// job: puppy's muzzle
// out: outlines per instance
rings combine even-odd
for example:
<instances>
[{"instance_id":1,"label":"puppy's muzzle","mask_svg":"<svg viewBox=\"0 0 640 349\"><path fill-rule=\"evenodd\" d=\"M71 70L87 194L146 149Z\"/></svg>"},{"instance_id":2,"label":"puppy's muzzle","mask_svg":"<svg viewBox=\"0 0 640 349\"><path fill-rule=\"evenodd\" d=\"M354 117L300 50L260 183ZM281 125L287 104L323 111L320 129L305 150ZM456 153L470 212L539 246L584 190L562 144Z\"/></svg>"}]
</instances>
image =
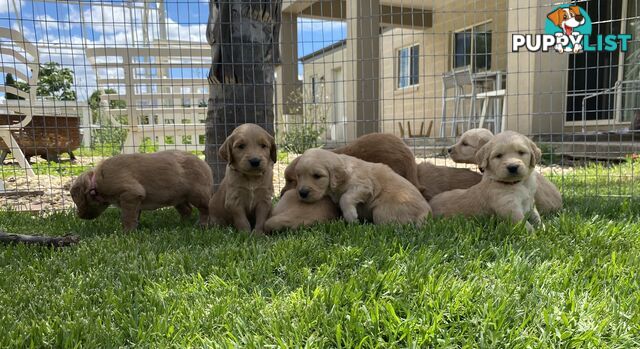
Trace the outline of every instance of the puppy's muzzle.
<instances>
[{"instance_id":1,"label":"puppy's muzzle","mask_svg":"<svg viewBox=\"0 0 640 349\"><path fill-rule=\"evenodd\" d=\"M310 190L308 188L304 187L300 189L299 188L298 193L301 199L306 199L308 196L310 192Z\"/></svg>"},{"instance_id":2,"label":"puppy's muzzle","mask_svg":"<svg viewBox=\"0 0 640 349\"><path fill-rule=\"evenodd\" d=\"M252 168L258 168L260 166L261 160L258 158L252 158L248 160Z\"/></svg>"},{"instance_id":3,"label":"puppy's muzzle","mask_svg":"<svg viewBox=\"0 0 640 349\"><path fill-rule=\"evenodd\" d=\"M507 169L510 174L517 174L519 169L519 165L509 165L508 164Z\"/></svg>"}]
</instances>

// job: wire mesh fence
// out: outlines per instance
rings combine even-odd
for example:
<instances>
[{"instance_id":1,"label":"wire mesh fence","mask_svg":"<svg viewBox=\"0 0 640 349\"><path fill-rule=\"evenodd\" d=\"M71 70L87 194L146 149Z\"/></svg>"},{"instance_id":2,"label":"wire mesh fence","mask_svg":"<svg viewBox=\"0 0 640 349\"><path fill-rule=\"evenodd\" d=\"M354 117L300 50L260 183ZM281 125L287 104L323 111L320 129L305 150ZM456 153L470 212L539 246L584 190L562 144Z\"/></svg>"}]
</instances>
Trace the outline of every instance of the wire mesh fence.
<instances>
[{"instance_id":1,"label":"wire mesh fence","mask_svg":"<svg viewBox=\"0 0 640 349\"><path fill-rule=\"evenodd\" d=\"M461 167L446 157L446 150L467 128L484 127L496 132L511 129L532 137L545 153L539 170L557 184L565 197L597 196L637 198L638 194L638 130L640 126L640 12L637 0L588 0L563 4L539 0L436 1L432 0L284 0L280 6L279 56L274 60L274 128L280 151L274 177L276 191L284 184L283 172L287 162L310 147L336 148L370 132L390 133L402 138L419 160ZM208 110L211 106L209 70L212 64L212 51L207 39L210 1L58 1L0 0L0 159L0 207L4 210L52 211L74 207L68 191L72 179L109 156L177 149L195 152L204 159L205 146L223 142L206 137ZM572 36L572 32L588 35L590 40L559 47L552 45L543 53L543 34ZM524 38L518 50L515 36ZM253 96L247 95L246 104L251 106ZM227 21L243 14L230 14ZM243 23L248 32L252 23Z\"/></svg>"}]
</instances>

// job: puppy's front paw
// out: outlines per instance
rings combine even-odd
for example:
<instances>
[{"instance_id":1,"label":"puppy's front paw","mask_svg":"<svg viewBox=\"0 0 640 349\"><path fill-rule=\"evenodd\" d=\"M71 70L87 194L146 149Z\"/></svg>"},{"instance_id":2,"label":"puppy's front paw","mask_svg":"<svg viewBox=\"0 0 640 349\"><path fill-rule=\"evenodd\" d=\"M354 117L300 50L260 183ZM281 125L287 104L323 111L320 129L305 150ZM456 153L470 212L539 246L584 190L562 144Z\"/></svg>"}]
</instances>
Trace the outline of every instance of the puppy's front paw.
<instances>
[{"instance_id":1,"label":"puppy's front paw","mask_svg":"<svg viewBox=\"0 0 640 349\"><path fill-rule=\"evenodd\" d=\"M346 221L350 223L357 222L358 218L358 216L357 211L355 207L352 207L347 210L343 210L343 216Z\"/></svg>"}]
</instances>

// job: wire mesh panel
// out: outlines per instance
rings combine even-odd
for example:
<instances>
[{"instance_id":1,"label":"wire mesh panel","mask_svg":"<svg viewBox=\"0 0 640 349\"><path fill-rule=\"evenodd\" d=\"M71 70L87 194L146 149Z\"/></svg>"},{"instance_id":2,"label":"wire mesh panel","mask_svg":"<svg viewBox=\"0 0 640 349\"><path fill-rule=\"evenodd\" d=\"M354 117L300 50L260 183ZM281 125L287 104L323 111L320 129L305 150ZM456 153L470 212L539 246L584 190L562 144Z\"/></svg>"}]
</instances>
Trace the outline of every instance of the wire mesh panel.
<instances>
[{"instance_id":1,"label":"wire mesh panel","mask_svg":"<svg viewBox=\"0 0 640 349\"><path fill-rule=\"evenodd\" d=\"M497 132L511 129L532 137L544 152L538 170L558 185L566 198L583 196L638 197L638 132L640 125L640 13L637 0L601 0L575 1L565 4L539 0L436 1L432 0L283 0L280 7L279 55L274 55L273 127L280 150L274 178L276 193L283 184L283 170L294 157L312 147L337 148L371 132L391 133L403 139L418 159L448 166L476 166L456 164L446 156L446 149L467 129L481 127ZM3 80L0 101L0 205L2 209L44 211L73 208L68 189L73 178L110 156L178 148L204 157L205 146L223 143L221 139L207 139L207 111L211 109L209 69L214 61L207 36L210 1L58 1L0 0L0 71ZM573 32L590 37L577 44L543 46L544 35L574 37ZM247 94L241 102L251 107L255 95Z\"/></svg>"}]
</instances>

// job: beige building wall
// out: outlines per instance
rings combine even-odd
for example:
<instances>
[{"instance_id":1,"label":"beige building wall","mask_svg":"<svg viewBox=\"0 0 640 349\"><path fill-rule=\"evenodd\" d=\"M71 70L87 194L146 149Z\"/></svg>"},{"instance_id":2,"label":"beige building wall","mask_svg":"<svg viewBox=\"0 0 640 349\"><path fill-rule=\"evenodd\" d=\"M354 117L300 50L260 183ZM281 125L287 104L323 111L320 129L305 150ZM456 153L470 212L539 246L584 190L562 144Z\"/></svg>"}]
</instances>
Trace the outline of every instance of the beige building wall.
<instances>
[{"instance_id":1,"label":"beige building wall","mask_svg":"<svg viewBox=\"0 0 640 349\"><path fill-rule=\"evenodd\" d=\"M399 121L407 132L408 121L415 134L424 120L425 132L431 120L433 122L430 137L439 137L442 103L442 73L452 70L452 41L454 32L487 22L492 34L492 57L491 70L507 70L507 47L508 43L507 26L507 0L485 1L448 1L434 2L433 15L433 26L425 30L391 29L384 31L381 36L381 116L382 132L400 135ZM418 86L401 89L397 88L398 50L417 43L420 47L419 78ZM452 103L447 105L448 110L452 110Z\"/></svg>"},{"instance_id":2,"label":"beige building wall","mask_svg":"<svg viewBox=\"0 0 640 349\"><path fill-rule=\"evenodd\" d=\"M323 137L327 140L341 142L346 141L346 124L356 122L352 117L347 119L345 101L349 98L354 98L345 91L344 65L346 52L345 47L341 46L330 51L319 55L303 62L303 95L305 118L314 122L324 122L325 133ZM316 82L315 97L314 101L312 82L314 78Z\"/></svg>"}]
</instances>

